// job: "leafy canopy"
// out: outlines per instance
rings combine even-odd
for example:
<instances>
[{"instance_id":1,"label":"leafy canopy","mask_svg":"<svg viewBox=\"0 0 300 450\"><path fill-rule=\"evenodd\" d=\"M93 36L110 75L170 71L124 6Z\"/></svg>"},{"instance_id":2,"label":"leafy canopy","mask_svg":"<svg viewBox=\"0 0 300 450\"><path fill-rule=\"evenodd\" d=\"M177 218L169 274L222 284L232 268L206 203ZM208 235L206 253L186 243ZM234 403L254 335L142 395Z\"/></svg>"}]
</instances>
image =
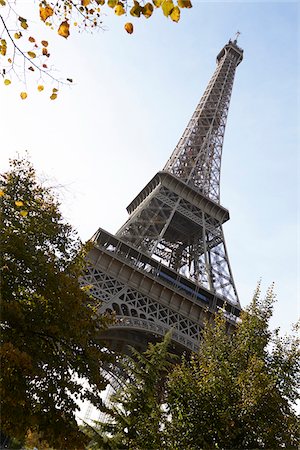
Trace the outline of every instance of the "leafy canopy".
<instances>
[{"instance_id":1,"label":"leafy canopy","mask_svg":"<svg viewBox=\"0 0 300 450\"><path fill-rule=\"evenodd\" d=\"M214 324L207 323L203 331L201 347L198 354L192 354L190 358L184 357L180 363L173 367L165 366L167 361L166 350L167 340L155 346L151 346L145 354L137 356L127 370L128 378L131 382L126 383L124 389L113 398L112 421L107 424L96 423L96 427L89 427L88 432L92 439L88 447L93 450L116 449L136 449L140 450L157 449L174 450L235 449L278 449L283 448L298 449L300 444L299 419L293 408L299 396L300 361L299 354L299 339L294 336L281 338L278 330L272 333L269 329L269 322L272 312L274 297L272 289L268 291L265 299L261 301L258 289L248 310L242 313L241 320L233 333L229 334L222 311L216 315Z\"/></svg>"},{"instance_id":2,"label":"leafy canopy","mask_svg":"<svg viewBox=\"0 0 300 450\"><path fill-rule=\"evenodd\" d=\"M233 334L227 334L225 318L221 314L217 315L214 325L208 323L204 330L200 353L193 355L190 361L184 361L175 368L168 381L168 405L172 420L167 424L171 449L203 449L224 448L229 449L278 448L285 447L297 449L300 442L299 429L299 420L293 408L299 395L300 366L299 351L299 339L295 337L280 338L278 330L273 333L269 330L269 320L271 316L274 297L272 289L268 291L265 299L260 301L259 288L248 310L242 313L241 320Z\"/></svg>"},{"instance_id":3,"label":"leafy canopy","mask_svg":"<svg viewBox=\"0 0 300 450\"><path fill-rule=\"evenodd\" d=\"M84 267L84 252L77 236L72 227L63 220L58 201L49 188L45 187L37 180L34 168L26 159L10 160L10 170L2 175L0 183L1 219L1 360L1 429L6 435L22 440L29 430L37 430L42 438L55 448L75 448L83 443L85 438L78 428L74 415L78 408L76 401L87 399L101 409L102 404L100 393L106 384L98 368L108 359L98 340L109 319L96 317L96 308L87 292L80 288L78 281ZM87 380L88 384L83 389L81 379Z\"/></svg>"},{"instance_id":4,"label":"leafy canopy","mask_svg":"<svg viewBox=\"0 0 300 450\"><path fill-rule=\"evenodd\" d=\"M125 376L121 387L110 399L111 406L107 409L106 422L95 422L95 426L86 425L84 430L91 439L88 449L123 449L156 450L165 448L164 436L161 430L161 425L166 421L166 410L162 407L165 400L165 384L168 373L172 367L171 362L175 360L175 355L168 352L172 332L168 332L163 341L155 344L149 343L147 350L142 354L131 348L133 356L124 358L122 365Z\"/></svg>"},{"instance_id":5,"label":"leafy canopy","mask_svg":"<svg viewBox=\"0 0 300 450\"><path fill-rule=\"evenodd\" d=\"M134 0L42 0L36 8L32 21L17 12L15 0L0 0L0 71L5 86L9 86L13 80L20 79L26 86L26 81L29 74L34 75L37 82L37 90L43 93L46 81L55 85L50 92L50 100L56 100L60 85L73 83L71 78L60 79L55 77L49 63L49 58L51 54L48 40L41 36L32 23L39 18L46 26L55 31L63 38L68 39L74 28L80 32L97 29L104 29L102 18L109 10L113 11L115 16L136 19L142 18L149 19L156 9L160 9L165 16L175 22L180 20L181 9L193 7L190 0ZM132 35L134 28L131 19L124 24L125 31ZM27 92L23 91L19 94L22 100L27 99Z\"/></svg>"}]
</instances>

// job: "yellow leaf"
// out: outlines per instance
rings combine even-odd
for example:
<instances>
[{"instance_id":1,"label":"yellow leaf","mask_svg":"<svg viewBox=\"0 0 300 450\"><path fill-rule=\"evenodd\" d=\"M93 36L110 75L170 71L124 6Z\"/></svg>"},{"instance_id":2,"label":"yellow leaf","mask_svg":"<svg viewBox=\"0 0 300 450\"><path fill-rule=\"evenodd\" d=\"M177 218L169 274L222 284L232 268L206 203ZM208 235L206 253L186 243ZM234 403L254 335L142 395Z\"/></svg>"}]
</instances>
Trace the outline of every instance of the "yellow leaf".
<instances>
[{"instance_id":1,"label":"yellow leaf","mask_svg":"<svg viewBox=\"0 0 300 450\"><path fill-rule=\"evenodd\" d=\"M153 0L153 4L158 8L160 7L163 1L164 0Z\"/></svg>"},{"instance_id":2,"label":"yellow leaf","mask_svg":"<svg viewBox=\"0 0 300 450\"><path fill-rule=\"evenodd\" d=\"M6 4L5 0L0 0L0 4L1 6L5 6Z\"/></svg>"},{"instance_id":3,"label":"yellow leaf","mask_svg":"<svg viewBox=\"0 0 300 450\"><path fill-rule=\"evenodd\" d=\"M9 85L11 84L11 80L7 79L5 79L4 82L4 84L8 86Z\"/></svg>"},{"instance_id":4,"label":"yellow leaf","mask_svg":"<svg viewBox=\"0 0 300 450\"><path fill-rule=\"evenodd\" d=\"M118 1L116 0L108 0L107 3L107 5L111 8L115 8L116 4L117 6Z\"/></svg>"},{"instance_id":5,"label":"yellow leaf","mask_svg":"<svg viewBox=\"0 0 300 450\"><path fill-rule=\"evenodd\" d=\"M96 3L99 5L104 5L105 4L105 0L96 0Z\"/></svg>"},{"instance_id":6,"label":"yellow leaf","mask_svg":"<svg viewBox=\"0 0 300 450\"><path fill-rule=\"evenodd\" d=\"M120 1L116 6L114 12L115 10L115 14L118 16L125 14L125 10L123 5Z\"/></svg>"},{"instance_id":7,"label":"yellow leaf","mask_svg":"<svg viewBox=\"0 0 300 450\"><path fill-rule=\"evenodd\" d=\"M192 2L191 4L190 0L178 0L177 2L179 7L182 8L192 8Z\"/></svg>"},{"instance_id":8,"label":"yellow leaf","mask_svg":"<svg viewBox=\"0 0 300 450\"><path fill-rule=\"evenodd\" d=\"M50 97L51 100L55 100L57 98L57 94L55 93L53 93Z\"/></svg>"},{"instance_id":9,"label":"yellow leaf","mask_svg":"<svg viewBox=\"0 0 300 450\"><path fill-rule=\"evenodd\" d=\"M30 58L35 58L36 56L37 55L33 52L31 51L29 51L27 52Z\"/></svg>"},{"instance_id":10,"label":"yellow leaf","mask_svg":"<svg viewBox=\"0 0 300 450\"><path fill-rule=\"evenodd\" d=\"M127 32L127 33L132 34L134 29L133 26L133 24L131 23L126 23L124 26L124 27Z\"/></svg>"},{"instance_id":11,"label":"yellow leaf","mask_svg":"<svg viewBox=\"0 0 300 450\"><path fill-rule=\"evenodd\" d=\"M19 19L21 23L21 27L25 29L23 30L27 30L28 26L27 20L25 19L22 18L24 17L19 17Z\"/></svg>"},{"instance_id":12,"label":"yellow leaf","mask_svg":"<svg viewBox=\"0 0 300 450\"><path fill-rule=\"evenodd\" d=\"M75 21L73 25L76 27L78 25L77 21L76 23Z\"/></svg>"},{"instance_id":13,"label":"yellow leaf","mask_svg":"<svg viewBox=\"0 0 300 450\"><path fill-rule=\"evenodd\" d=\"M171 12L170 17L174 22L178 22L180 18L180 8L179 10L178 6L175 6Z\"/></svg>"},{"instance_id":14,"label":"yellow leaf","mask_svg":"<svg viewBox=\"0 0 300 450\"><path fill-rule=\"evenodd\" d=\"M16 33L14 35L15 40L16 39L20 39L22 37L22 33L20 32Z\"/></svg>"},{"instance_id":15,"label":"yellow leaf","mask_svg":"<svg viewBox=\"0 0 300 450\"><path fill-rule=\"evenodd\" d=\"M0 197L4 196L4 191L2 190L0 190Z\"/></svg>"},{"instance_id":16,"label":"yellow leaf","mask_svg":"<svg viewBox=\"0 0 300 450\"><path fill-rule=\"evenodd\" d=\"M163 14L167 17L169 16L174 7L173 1L171 0L164 0L161 6L163 11Z\"/></svg>"},{"instance_id":17,"label":"yellow leaf","mask_svg":"<svg viewBox=\"0 0 300 450\"><path fill-rule=\"evenodd\" d=\"M22 92L21 91L20 96L22 100L27 98L27 93L26 92Z\"/></svg>"},{"instance_id":18,"label":"yellow leaf","mask_svg":"<svg viewBox=\"0 0 300 450\"><path fill-rule=\"evenodd\" d=\"M19 207L24 205L23 201L18 200L20 201L15 201L15 205Z\"/></svg>"},{"instance_id":19,"label":"yellow leaf","mask_svg":"<svg viewBox=\"0 0 300 450\"><path fill-rule=\"evenodd\" d=\"M138 1L134 1L134 4L130 11L130 14L134 17L140 17L141 13L143 8L140 5Z\"/></svg>"},{"instance_id":20,"label":"yellow leaf","mask_svg":"<svg viewBox=\"0 0 300 450\"><path fill-rule=\"evenodd\" d=\"M84 7L90 4L91 0L81 0L82 7L83 5Z\"/></svg>"},{"instance_id":21,"label":"yellow leaf","mask_svg":"<svg viewBox=\"0 0 300 450\"><path fill-rule=\"evenodd\" d=\"M20 213L22 217L26 217L28 215L28 211L22 210L21 209Z\"/></svg>"},{"instance_id":22,"label":"yellow leaf","mask_svg":"<svg viewBox=\"0 0 300 450\"><path fill-rule=\"evenodd\" d=\"M142 9L142 14L147 18L148 18L152 15L153 11L153 5L150 3L146 3Z\"/></svg>"},{"instance_id":23,"label":"yellow leaf","mask_svg":"<svg viewBox=\"0 0 300 450\"><path fill-rule=\"evenodd\" d=\"M7 48L7 44L5 39L1 39L0 52L1 55L4 56L6 55Z\"/></svg>"},{"instance_id":24,"label":"yellow leaf","mask_svg":"<svg viewBox=\"0 0 300 450\"><path fill-rule=\"evenodd\" d=\"M39 93L40 92L44 90L44 86L42 85L38 85L37 90L38 88Z\"/></svg>"},{"instance_id":25,"label":"yellow leaf","mask_svg":"<svg viewBox=\"0 0 300 450\"><path fill-rule=\"evenodd\" d=\"M12 63L12 59L10 58L8 58L8 62L11 64Z\"/></svg>"},{"instance_id":26,"label":"yellow leaf","mask_svg":"<svg viewBox=\"0 0 300 450\"><path fill-rule=\"evenodd\" d=\"M48 5L45 7L40 6L40 16L41 20L45 22L47 19L48 18L52 16L54 12L52 8Z\"/></svg>"},{"instance_id":27,"label":"yellow leaf","mask_svg":"<svg viewBox=\"0 0 300 450\"><path fill-rule=\"evenodd\" d=\"M56 88L54 88L52 89L53 93L57 93L58 91L58 89Z\"/></svg>"},{"instance_id":28,"label":"yellow leaf","mask_svg":"<svg viewBox=\"0 0 300 450\"><path fill-rule=\"evenodd\" d=\"M48 41L42 40L41 43L43 47L47 47L48 45Z\"/></svg>"},{"instance_id":29,"label":"yellow leaf","mask_svg":"<svg viewBox=\"0 0 300 450\"><path fill-rule=\"evenodd\" d=\"M68 22L66 21L65 21L61 23L58 30L58 34L63 37L66 38L68 38L69 34L69 27L70 27Z\"/></svg>"}]
</instances>

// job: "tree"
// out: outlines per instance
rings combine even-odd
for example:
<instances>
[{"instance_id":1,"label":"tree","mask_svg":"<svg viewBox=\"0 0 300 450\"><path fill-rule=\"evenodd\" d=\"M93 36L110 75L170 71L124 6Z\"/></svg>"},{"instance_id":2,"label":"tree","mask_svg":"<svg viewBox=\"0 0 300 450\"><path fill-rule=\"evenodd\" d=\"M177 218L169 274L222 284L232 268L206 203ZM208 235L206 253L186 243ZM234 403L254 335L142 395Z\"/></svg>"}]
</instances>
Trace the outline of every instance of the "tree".
<instances>
[{"instance_id":1,"label":"tree","mask_svg":"<svg viewBox=\"0 0 300 450\"><path fill-rule=\"evenodd\" d=\"M94 450L117 449L168 449L172 450L231 449L286 448L297 449L300 443L299 428L299 418L293 408L299 396L300 363L299 352L299 338L293 336L281 338L278 329L271 333L269 326L274 300L273 289L268 290L265 300L261 300L258 287L250 307L243 312L234 332L229 335L223 310L217 313L213 324L207 323L203 331L200 351L189 358L183 357L181 362L174 366L169 366L167 352L168 341L150 347L145 354L136 356L127 367L128 381L123 389L113 398L112 421L87 429L92 440L88 448Z\"/></svg>"},{"instance_id":2,"label":"tree","mask_svg":"<svg viewBox=\"0 0 300 450\"><path fill-rule=\"evenodd\" d=\"M297 449L300 442L299 429L299 420L293 408L299 395L299 376L300 372L299 339L294 337L280 338L278 330L271 334L268 327L274 299L272 288L268 292L264 301L260 300L258 289L248 310L242 313L241 320L237 325L235 332L229 335L226 329L226 321L221 312L216 316L215 325L207 324L203 332L203 338L199 354L194 354L190 361L184 361L174 369L168 380L168 406L171 419L168 425L169 444L171 449L214 449L292 448Z\"/></svg>"},{"instance_id":3,"label":"tree","mask_svg":"<svg viewBox=\"0 0 300 450\"><path fill-rule=\"evenodd\" d=\"M76 423L75 413L78 409L77 401L87 399L101 409L102 403L100 392L107 385L99 369L109 357L99 343L101 332L108 323L108 318L96 316L97 307L86 290L81 288L78 281L85 264L84 249L72 227L63 220L58 201L49 188L42 186L37 180L34 168L26 159L10 160L10 170L1 176L0 186L1 206L1 361L1 430L9 436L23 441L28 430L39 433L40 437L57 449L80 448L86 439ZM87 385L82 386L82 379L87 380Z\"/></svg>"},{"instance_id":4,"label":"tree","mask_svg":"<svg viewBox=\"0 0 300 450\"><path fill-rule=\"evenodd\" d=\"M112 406L107 410L108 422L96 422L94 427L87 425L84 431L92 438L88 448L104 450L108 449L155 450L165 448L164 434L162 426L166 419L166 412L163 407L165 396L165 383L167 375L176 356L168 352L168 348L172 334L168 332L163 341L155 344L149 343L147 350L142 354L131 348L134 357L125 357L123 364L124 372L126 376L125 384L111 397Z\"/></svg>"},{"instance_id":5,"label":"tree","mask_svg":"<svg viewBox=\"0 0 300 450\"><path fill-rule=\"evenodd\" d=\"M15 10L15 2L11 0L0 0L0 70L5 85L10 85L13 79L19 79L26 85L27 75L31 74L36 75L37 87L38 91L44 91L44 82L50 81L54 85L49 99L56 100L60 85L73 83L71 78L56 78L49 66L48 58L50 57L49 45L47 41L32 24L32 20ZM36 10L36 18L40 18L45 25L56 31L61 36L67 39L74 28L80 32L103 28L102 17L107 13L107 9L111 8L116 16L130 15L134 18L151 18L154 9L161 9L165 16L175 22L180 21L180 9L193 7L190 0L169 0L123 0L42 0ZM124 26L127 33L132 34L134 29L132 22L126 22ZM27 99L27 92L20 92L21 99Z\"/></svg>"}]
</instances>

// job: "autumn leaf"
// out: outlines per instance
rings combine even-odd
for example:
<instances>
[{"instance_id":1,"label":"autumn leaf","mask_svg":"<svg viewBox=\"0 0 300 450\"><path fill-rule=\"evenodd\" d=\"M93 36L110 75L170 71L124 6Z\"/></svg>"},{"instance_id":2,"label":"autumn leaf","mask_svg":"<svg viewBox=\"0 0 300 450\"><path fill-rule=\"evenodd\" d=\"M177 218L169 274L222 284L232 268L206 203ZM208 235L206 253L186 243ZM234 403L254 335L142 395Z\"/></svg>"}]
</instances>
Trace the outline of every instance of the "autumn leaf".
<instances>
[{"instance_id":1,"label":"autumn leaf","mask_svg":"<svg viewBox=\"0 0 300 450\"><path fill-rule=\"evenodd\" d=\"M19 16L18 19L21 23L22 24L20 24L23 29L27 29L28 28L27 19L24 18Z\"/></svg>"},{"instance_id":2,"label":"autumn leaf","mask_svg":"<svg viewBox=\"0 0 300 450\"><path fill-rule=\"evenodd\" d=\"M173 20L171 21L178 22L180 19L180 10L178 6L175 6L171 12L170 17Z\"/></svg>"},{"instance_id":3,"label":"autumn leaf","mask_svg":"<svg viewBox=\"0 0 300 450\"><path fill-rule=\"evenodd\" d=\"M0 190L0 197L4 196L4 191L2 190Z\"/></svg>"},{"instance_id":4,"label":"autumn leaf","mask_svg":"<svg viewBox=\"0 0 300 450\"><path fill-rule=\"evenodd\" d=\"M22 210L21 209L20 213L22 217L26 217L28 215L28 211Z\"/></svg>"},{"instance_id":5,"label":"autumn leaf","mask_svg":"<svg viewBox=\"0 0 300 450\"><path fill-rule=\"evenodd\" d=\"M14 35L15 40L16 39L20 39L22 37L22 33L20 32L16 33Z\"/></svg>"},{"instance_id":6,"label":"autumn leaf","mask_svg":"<svg viewBox=\"0 0 300 450\"><path fill-rule=\"evenodd\" d=\"M6 55L7 48L7 44L5 39L1 39L0 52L1 55L4 56Z\"/></svg>"},{"instance_id":7,"label":"autumn leaf","mask_svg":"<svg viewBox=\"0 0 300 450\"><path fill-rule=\"evenodd\" d=\"M85 7L90 4L91 0L81 0L82 7L83 6Z\"/></svg>"},{"instance_id":8,"label":"autumn leaf","mask_svg":"<svg viewBox=\"0 0 300 450\"><path fill-rule=\"evenodd\" d=\"M15 200L15 205L19 207L21 206L25 206L24 205L23 201L19 200L17 200L16 202Z\"/></svg>"},{"instance_id":9,"label":"autumn leaf","mask_svg":"<svg viewBox=\"0 0 300 450\"><path fill-rule=\"evenodd\" d=\"M115 10L115 14L119 16L125 14L125 11L124 6L120 1L116 6L114 12Z\"/></svg>"},{"instance_id":10,"label":"autumn leaf","mask_svg":"<svg viewBox=\"0 0 300 450\"><path fill-rule=\"evenodd\" d=\"M179 7L182 8L192 8L192 2L191 4L190 0L178 0L178 2L177 2Z\"/></svg>"},{"instance_id":11,"label":"autumn leaf","mask_svg":"<svg viewBox=\"0 0 300 450\"><path fill-rule=\"evenodd\" d=\"M45 7L40 6L40 16L41 20L45 22L46 20L54 14L54 10L48 5Z\"/></svg>"},{"instance_id":12,"label":"autumn leaf","mask_svg":"<svg viewBox=\"0 0 300 450\"><path fill-rule=\"evenodd\" d=\"M134 17L140 17L141 13L143 8L140 5L138 1L134 1L134 4L130 11L130 14Z\"/></svg>"},{"instance_id":13,"label":"autumn leaf","mask_svg":"<svg viewBox=\"0 0 300 450\"><path fill-rule=\"evenodd\" d=\"M42 40L41 43L43 47L47 47L48 45L48 41L44 40Z\"/></svg>"},{"instance_id":14,"label":"autumn leaf","mask_svg":"<svg viewBox=\"0 0 300 450\"><path fill-rule=\"evenodd\" d=\"M108 0L107 3L107 5L111 8L115 8L115 7L117 4L118 3L117 0Z\"/></svg>"},{"instance_id":15,"label":"autumn leaf","mask_svg":"<svg viewBox=\"0 0 300 450\"><path fill-rule=\"evenodd\" d=\"M11 84L11 80L7 79L5 79L4 82L5 85L7 86Z\"/></svg>"},{"instance_id":16,"label":"autumn leaf","mask_svg":"<svg viewBox=\"0 0 300 450\"><path fill-rule=\"evenodd\" d=\"M38 88L39 93L40 92L44 90L44 86L42 85L38 85L37 90Z\"/></svg>"},{"instance_id":17,"label":"autumn leaf","mask_svg":"<svg viewBox=\"0 0 300 450\"><path fill-rule=\"evenodd\" d=\"M33 42L31 43L35 42L35 38L31 36L28 38L29 42Z\"/></svg>"},{"instance_id":18,"label":"autumn leaf","mask_svg":"<svg viewBox=\"0 0 300 450\"><path fill-rule=\"evenodd\" d=\"M55 93L53 93L50 97L51 100L55 100L57 98L57 94Z\"/></svg>"},{"instance_id":19,"label":"autumn leaf","mask_svg":"<svg viewBox=\"0 0 300 450\"><path fill-rule=\"evenodd\" d=\"M163 1L164 0L153 0L153 4L158 8L160 7Z\"/></svg>"},{"instance_id":20,"label":"autumn leaf","mask_svg":"<svg viewBox=\"0 0 300 450\"><path fill-rule=\"evenodd\" d=\"M167 17L169 16L174 7L173 1L171 0L164 0L161 6L163 11L163 14Z\"/></svg>"},{"instance_id":21,"label":"autumn leaf","mask_svg":"<svg viewBox=\"0 0 300 450\"><path fill-rule=\"evenodd\" d=\"M27 98L27 93L25 92L21 92L20 95L21 99L23 100Z\"/></svg>"},{"instance_id":22,"label":"autumn leaf","mask_svg":"<svg viewBox=\"0 0 300 450\"><path fill-rule=\"evenodd\" d=\"M124 26L124 27L127 32L127 33L132 34L134 29L133 26L133 24L131 23L126 23Z\"/></svg>"},{"instance_id":23,"label":"autumn leaf","mask_svg":"<svg viewBox=\"0 0 300 450\"><path fill-rule=\"evenodd\" d=\"M69 23L67 21L63 21L60 25L58 30L58 34L63 37L67 39L70 33L69 30Z\"/></svg>"},{"instance_id":24,"label":"autumn leaf","mask_svg":"<svg viewBox=\"0 0 300 450\"><path fill-rule=\"evenodd\" d=\"M151 17L151 16L153 12L153 5L150 3L146 3L142 9L142 14L147 18Z\"/></svg>"},{"instance_id":25,"label":"autumn leaf","mask_svg":"<svg viewBox=\"0 0 300 450\"><path fill-rule=\"evenodd\" d=\"M30 58L35 58L36 56L37 55L33 52L31 51L29 51L27 52Z\"/></svg>"}]
</instances>

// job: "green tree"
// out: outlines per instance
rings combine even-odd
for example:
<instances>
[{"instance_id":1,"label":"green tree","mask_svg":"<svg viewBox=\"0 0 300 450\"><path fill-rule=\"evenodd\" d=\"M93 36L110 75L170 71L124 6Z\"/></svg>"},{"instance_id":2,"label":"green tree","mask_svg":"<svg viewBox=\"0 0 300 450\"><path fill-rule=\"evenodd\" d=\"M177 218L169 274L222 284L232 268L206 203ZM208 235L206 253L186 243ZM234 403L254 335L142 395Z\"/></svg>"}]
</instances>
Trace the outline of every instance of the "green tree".
<instances>
[{"instance_id":1,"label":"green tree","mask_svg":"<svg viewBox=\"0 0 300 450\"><path fill-rule=\"evenodd\" d=\"M299 395L299 375L300 371L299 340L295 337L280 338L278 330L274 333L270 332L269 325L274 299L272 288L268 292L265 299L260 301L259 288L248 310L244 311L234 333L228 335L226 327L226 322L221 312L216 317L215 324L207 324L203 332L203 337L199 354L194 354L189 361L184 361L174 369L168 380L168 406L171 419L167 425L170 448L191 450L221 448L225 449L282 448L297 448L300 442L299 431L299 420L293 408Z\"/></svg>"},{"instance_id":2,"label":"green tree","mask_svg":"<svg viewBox=\"0 0 300 450\"><path fill-rule=\"evenodd\" d=\"M1 349L1 430L9 436L23 440L28 430L36 431L51 446L64 449L81 447L86 439L75 421L75 413L78 408L76 401L87 399L101 409L100 391L107 385L98 368L107 360L108 356L99 343L101 332L107 325L109 319L96 316L96 308L87 291L80 288L78 280L84 268L84 253L80 241L71 226L65 222L59 209L59 203L51 191L39 183L32 165L25 158L10 161L10 170L1 176L0 188L1 204ZM83 388L82 379L88 383Z\"/></svg>"},{"instance_id":3,"label":"green tree","mask_svg":"<svg viewBox=\"0 0 300 450\"><path fill-rule=\"evenodd\" d=\"M92 439L88 447L90 449L99 449L104 450L108 449L155 450L165 448L163 425L166 419L166 411L163 406L165 399L165 384L167 375L176 356L168 352L168 348L172 334L168 332L163 341L155 344L149 343L148 349L142 354L132 348L133 356L124 358L123 367L125 375L125 382L122 386L111 398L112 405L107 411L108 421L104 423L96 422L94 427L86 426L85 430Z\"/></svg>"}]
</instances>

